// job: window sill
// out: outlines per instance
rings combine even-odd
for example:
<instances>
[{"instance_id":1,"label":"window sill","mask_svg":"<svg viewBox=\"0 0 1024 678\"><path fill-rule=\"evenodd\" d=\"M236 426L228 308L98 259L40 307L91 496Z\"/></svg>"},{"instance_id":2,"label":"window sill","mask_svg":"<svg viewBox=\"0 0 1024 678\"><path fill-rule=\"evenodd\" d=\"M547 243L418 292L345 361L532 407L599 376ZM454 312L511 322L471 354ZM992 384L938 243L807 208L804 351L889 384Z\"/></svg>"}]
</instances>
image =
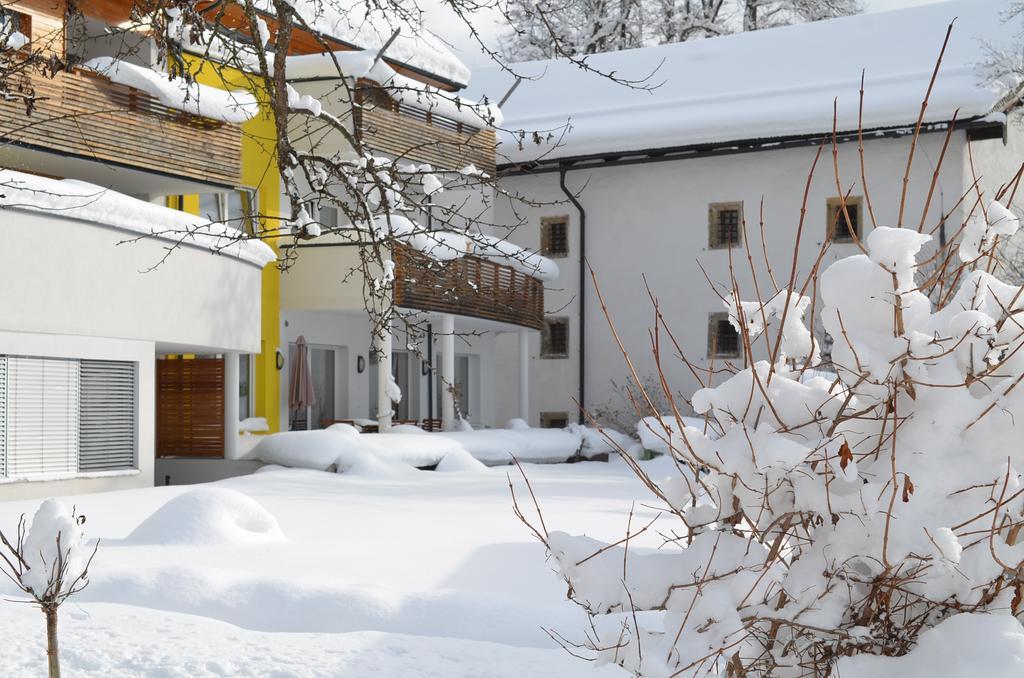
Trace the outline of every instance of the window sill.
<instances>
[{"instance_id":1,"label":"window sill","mask_svg":"<svg viewBox=\"0 0 1024 678\"><path fill-rule=\"evenodd\" d=\"M125 470L104 471L81 473L69 473L38 475L28 475L9 477L0 477L0 485L27 482L45 482L65 480L81 480L124 477L140 475L141 471L138 469L123 469Z\"/></svg>"}]
</instances>

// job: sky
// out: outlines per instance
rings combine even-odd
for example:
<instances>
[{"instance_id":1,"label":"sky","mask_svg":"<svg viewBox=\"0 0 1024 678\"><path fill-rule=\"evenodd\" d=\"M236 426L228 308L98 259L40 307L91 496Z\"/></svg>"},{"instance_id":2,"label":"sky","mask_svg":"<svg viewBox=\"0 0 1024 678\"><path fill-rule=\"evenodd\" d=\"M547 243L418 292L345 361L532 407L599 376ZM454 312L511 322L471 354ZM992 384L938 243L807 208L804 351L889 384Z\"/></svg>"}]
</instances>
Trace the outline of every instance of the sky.
<instances>
[{"instance_id":1,"label":"sky","mask_svg":"<svg viewBox=\"0 0 1024 678\"><path fill-rule=\"evenodd\" d=\"M440 0L425 0L419 4L426 10L426 26L447 41L454 49L456 53L471 69L491 65L491 61L478 47L462 23L450 14ZM883 11L932 3L940 0L862 0L867 12ZM488 44L495 45L498 37L503 31L503 27L497 20L487 21L477 21L476 28ZM432 5L438 7L437 12L431 9Z\"/></svg>"}]
</instances>

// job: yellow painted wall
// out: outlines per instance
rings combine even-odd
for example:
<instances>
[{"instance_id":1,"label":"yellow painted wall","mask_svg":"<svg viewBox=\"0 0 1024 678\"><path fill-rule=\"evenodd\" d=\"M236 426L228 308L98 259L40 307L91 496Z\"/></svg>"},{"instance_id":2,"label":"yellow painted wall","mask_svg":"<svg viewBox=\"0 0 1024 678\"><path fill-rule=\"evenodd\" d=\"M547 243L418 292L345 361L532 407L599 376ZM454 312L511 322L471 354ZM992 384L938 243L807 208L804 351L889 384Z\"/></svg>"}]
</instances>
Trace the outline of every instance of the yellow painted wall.
<instances>
[{"instance_id":1,"label":"yellow painted wall","mask_svg":"<svg viewBox=\"0 0 1024 678\"><path fill-rule=\"evenodd\" d=\"M284 226L284 222L276 217L283 217L280 195L280 175L276 161L274 120L269 106L261 106L260 114L242 125L241 178L243 187L256 189L258 197L258 213L262 216L261 233L275 233ZM276 368L276 352L280 344L280 271L273 263L264 268L262 278L261 337L261 352L255 358L254 403L254 416L265 417L271 432L281 431L280 412L280 382L283 372ZM226 89L241 89L254 90L253 76L191 55L186 62L199 83ZM199 206L198 196L184 196L183 210L198 214ZM269 238L264 241L277 252L278 238ZM259 91L257 97L264 100Z\"/></svg>"}]
</instances>

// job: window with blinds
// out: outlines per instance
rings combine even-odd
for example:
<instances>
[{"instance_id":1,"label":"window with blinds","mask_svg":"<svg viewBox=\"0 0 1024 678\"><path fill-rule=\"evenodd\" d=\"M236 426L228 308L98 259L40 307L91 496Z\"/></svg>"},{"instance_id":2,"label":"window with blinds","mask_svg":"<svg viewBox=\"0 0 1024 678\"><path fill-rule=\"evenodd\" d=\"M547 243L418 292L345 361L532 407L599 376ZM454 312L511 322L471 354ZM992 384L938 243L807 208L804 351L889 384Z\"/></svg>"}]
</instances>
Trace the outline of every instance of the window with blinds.
<instances>
[{"instance_id":1,"label":"window with blinds","mask_svg":"<svg viewBox=\"0 0 1024 678\"><path fill-rule=\"evenodd\" d=\"M135 464L136 417L136 371L134 362L82 360L80 364L80 406L78 471L91 472L133 468Z\"/></svg>"},{"instance_id":2,"label":"window with blinds","mask_svg":"<svg viewBox=\"0 0 1024 678\"><path fill-rule=\"evenodd\" d=\"M121 361L96 361L18 356L0 356L0 475L8 477L37 477L134 468L136 463L136 363Z\"/></svg>"}]
</instances>

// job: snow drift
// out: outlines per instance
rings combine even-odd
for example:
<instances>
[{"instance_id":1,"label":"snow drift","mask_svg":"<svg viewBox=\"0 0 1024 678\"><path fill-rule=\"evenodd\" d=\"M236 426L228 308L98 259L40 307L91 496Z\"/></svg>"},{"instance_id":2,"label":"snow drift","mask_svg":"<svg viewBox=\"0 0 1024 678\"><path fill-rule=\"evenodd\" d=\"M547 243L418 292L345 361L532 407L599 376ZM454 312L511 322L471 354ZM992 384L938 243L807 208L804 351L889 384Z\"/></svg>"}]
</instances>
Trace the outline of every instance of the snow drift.
<instances>
[{"instance_id":1,"label":"snow drift","mask_svg":"<svg viewBox=\"0 0 1024 678\"><path fill-rule=\"evenodd\" d=\"M213 487L200 487L173 498L142 522L124 541L129 544L194 545L220 545L281 542L286 540L275 517L249 496L230 489Z\"/></svg>"}]
</instances>

